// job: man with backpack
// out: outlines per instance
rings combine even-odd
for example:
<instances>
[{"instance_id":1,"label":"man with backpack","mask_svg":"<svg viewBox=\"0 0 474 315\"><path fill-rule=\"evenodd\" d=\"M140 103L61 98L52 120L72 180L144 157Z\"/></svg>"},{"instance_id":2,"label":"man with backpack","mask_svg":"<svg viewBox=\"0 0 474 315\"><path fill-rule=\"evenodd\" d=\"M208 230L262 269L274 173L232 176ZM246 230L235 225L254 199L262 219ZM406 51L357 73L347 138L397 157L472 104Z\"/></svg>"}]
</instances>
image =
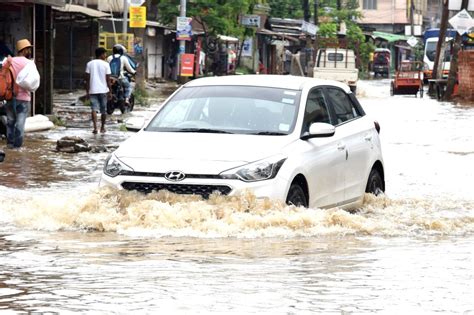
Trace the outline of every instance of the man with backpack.
<instances>
[{"instance_id":1,"label":"man with backpack","mask_svg":"<svg viewBox=\"0 0 474 315\"><path fill-rule=\"evenodd\" d=\"M105 133L107 99L111 99L111 94L110 77L111 71L109 65L106 61L106 51L103 47L99 47L95 51L96 58L88 62L86 68L86 90L87 96L91 103L91 116L93 124L93 133L97 135L97 111L100 111L101 115L101 133Z\"/></svg>"},{"instance_id":2,"label":"man with backpack","mask_svg":"<svg viewBox=\"0 0 474 315\"><path fill-rule=\"evenodd\" d=\"M33 51L31 43L26 39L21 39L16 44L17 56L13 57L9 56L2 66L3 71L9 71L13 77L11 91L6 99L6 103L5 108L7 116L7 148L19 148L23 145L25 123L30 109L31 101L31 97L30 93L34 91L39 85L39 74L33 61L31 61ZM19 82L21 76L22 82L27 84L25 85ZM31 78L34 82L32 84Z\"/></svg>"},{"instance_id":3,"label":"man with backpack","mask_svg":"<svg viewBox=\"0 0 474 315\"><path fill-rule=\"evenodd\" d=\"M131 84L129 80L126 76L126 72L132 75L136 73L135 69L131 65L129 59L125 54L124 46L118 44L113 47L113 54L107 58L111 69L111 75L117 78L123 87L124 88L125 104L130 105L129 100L132 92L132 88Z\"/></svg>"}]
</instances>

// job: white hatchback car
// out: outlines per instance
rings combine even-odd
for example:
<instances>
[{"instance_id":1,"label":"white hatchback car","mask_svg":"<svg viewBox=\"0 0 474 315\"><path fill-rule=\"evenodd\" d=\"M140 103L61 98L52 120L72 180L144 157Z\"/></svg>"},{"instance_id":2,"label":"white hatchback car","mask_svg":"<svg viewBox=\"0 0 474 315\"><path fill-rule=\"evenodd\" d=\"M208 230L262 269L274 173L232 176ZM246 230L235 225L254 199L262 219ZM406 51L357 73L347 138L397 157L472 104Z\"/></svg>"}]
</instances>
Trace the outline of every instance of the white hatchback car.
<instances>
[{"instance_id":1,"label":"white hatchback car","mask_svg":"<svg viewBox=\"0 0 474 315\"><path fill-rule=\"evenodd\" d=\"M367 117L359 103L346 85L336 82L303 77L270 75L239 75L233 76L201 78L187 83L170 96L144 128L123 143L106 161L101 184L146 193L158 190L166 190L180 194L198 194L205 198L215 192L225 195L234 195L249 189L258 197L267 197L300 206L328 208L337 206L347 208L354 207L360 203L365 192L377 194L385 190L384 171L379 134L379 124Z\"/></svg>"}]
</instances>

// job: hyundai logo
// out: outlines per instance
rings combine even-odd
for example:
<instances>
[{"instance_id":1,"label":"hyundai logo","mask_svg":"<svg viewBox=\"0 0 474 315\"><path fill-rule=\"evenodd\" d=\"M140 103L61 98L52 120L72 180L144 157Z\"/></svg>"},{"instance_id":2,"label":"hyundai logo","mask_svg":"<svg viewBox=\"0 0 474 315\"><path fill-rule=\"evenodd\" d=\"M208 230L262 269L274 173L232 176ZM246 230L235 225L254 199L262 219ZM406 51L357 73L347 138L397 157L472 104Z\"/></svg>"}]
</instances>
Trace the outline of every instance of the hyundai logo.
<instances>
[{"instance_id":1,"label":"hyundai logo","mask_svg":"<svg viewBox=\"0 0 474 315\"><path fill-rule=\"evenodd\" d=\"M168 180L171 181L175 181L175 182L184 180L186 176L183 172L179 171L170 171L166 173L164 177Z\"/></svg>"}]
</instances>

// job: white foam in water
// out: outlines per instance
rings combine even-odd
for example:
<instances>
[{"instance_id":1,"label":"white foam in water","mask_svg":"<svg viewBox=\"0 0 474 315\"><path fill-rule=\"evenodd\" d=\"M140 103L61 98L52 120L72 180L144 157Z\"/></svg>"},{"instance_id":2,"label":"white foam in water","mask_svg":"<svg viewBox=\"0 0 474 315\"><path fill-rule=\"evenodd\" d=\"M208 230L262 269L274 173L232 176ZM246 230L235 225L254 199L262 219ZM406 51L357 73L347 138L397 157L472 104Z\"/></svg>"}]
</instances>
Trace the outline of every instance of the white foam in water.
<instances>
[{"instance_id":1,"label":"white foam in water","mask_svg":"<svg viewBox=\"0 0 474 315\"><path fill-rule=\"evenodd\" d=\"M363 207L354 213L339 209L331 209L327 210L298 208L269 200L257 199L250 193L237 197L211 196L210 200L203 200L197 197L188 197L165 192L154 193L147 195L132 192L104 189L99 192L93 191L86 193L72 195L68 192L61 192L36 194L27 192L14 199L0 195L1 217L2 221L24 228L50 231L65 230L103 231L119 233L136 237L190 236L195 237L238 237L245 238L268 237L285 237L352 234L359 235L381 235L385 236L437 234L461 234L474 232L474 201L409 199L405 200L394 200L387 197L375 197L367 194Z\"/></svg>"}]
</instances>

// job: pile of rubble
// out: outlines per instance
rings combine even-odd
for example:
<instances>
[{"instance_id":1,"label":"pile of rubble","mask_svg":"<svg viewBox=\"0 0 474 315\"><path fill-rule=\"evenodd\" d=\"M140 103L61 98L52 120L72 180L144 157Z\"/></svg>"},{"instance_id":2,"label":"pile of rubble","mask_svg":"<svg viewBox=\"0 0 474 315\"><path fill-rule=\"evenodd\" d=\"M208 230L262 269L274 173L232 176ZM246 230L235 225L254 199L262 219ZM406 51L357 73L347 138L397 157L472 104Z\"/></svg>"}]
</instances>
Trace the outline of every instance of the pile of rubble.
<instances>
[{"instance_id":1,"label":"pile of rubble","mask_svg":"<svg viewBox=\"0 0 474 315\"><path fill-rule=\"evenodd\" d=\"M88 152L97 153L108 152L110 148L103 145L91 145L83 139L79 137L73 136L67 136L62 138L57 141L56 150L57 152L71 153Z\"/></svg>"}]
</instances>

